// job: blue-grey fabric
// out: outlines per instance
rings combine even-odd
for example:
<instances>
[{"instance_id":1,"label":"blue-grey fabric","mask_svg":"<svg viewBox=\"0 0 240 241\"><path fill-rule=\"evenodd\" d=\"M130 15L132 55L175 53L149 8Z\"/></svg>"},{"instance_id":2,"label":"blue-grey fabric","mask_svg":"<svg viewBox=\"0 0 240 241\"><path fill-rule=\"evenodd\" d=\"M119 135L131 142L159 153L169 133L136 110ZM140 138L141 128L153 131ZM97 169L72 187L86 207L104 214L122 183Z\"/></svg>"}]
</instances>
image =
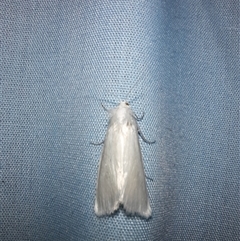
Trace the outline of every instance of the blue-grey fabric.
<instances>
[{"instance_id":1,"label":"blue-grey fabric","mask_svg":"<svg viewBox=\"0 0 240 241\"><path fill-rule=\"evenodd\" d=\"M1 143L0 162L0 240L47 240L51 241L76 240L240 240L240 211L239 104L240 90L239 67L239 19L240 9L238 0L194 0L142 0L87 0L13 1L1 0L0 5L0 75L1 90L0 139ZM148 220L137 217L128 217L122 209L109 217L98 218L93 211L98 165L102 146L94 146L89 142L101 142L104 138L107 126L107 115L100 103L112 109L122 99L128 99L135 113L139 116L144 112L146 117L138 124L146 138L157 142L151 145L140 140L153 216Z\"/></svg>"}]
</instances>

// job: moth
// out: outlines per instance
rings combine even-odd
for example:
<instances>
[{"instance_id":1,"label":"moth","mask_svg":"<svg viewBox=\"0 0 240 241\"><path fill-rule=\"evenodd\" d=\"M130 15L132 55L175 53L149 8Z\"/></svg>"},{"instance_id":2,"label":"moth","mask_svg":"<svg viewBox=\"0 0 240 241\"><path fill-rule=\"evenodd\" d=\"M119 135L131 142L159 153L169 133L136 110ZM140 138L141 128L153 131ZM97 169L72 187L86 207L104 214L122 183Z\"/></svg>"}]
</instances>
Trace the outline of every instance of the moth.
<instances>
[{"instance_id":1,"label":"moth","mask_svg":"<svg viewBox=\"0 0 240 241\"><path fill-rule=\"evenodd\" d=\"M128 102L126 101L121 101L119 105L115 108L108 110L103 106L103 107L109 114L109 121L107 130L103 145L98 171L95 204L94 209L97 216L110 215L121 206L126 210L127 214L138 215L148 219L151 215L151 210L147 188L141 150L138 135L140 135L144 141L150 144L156 141L151 142L145 139L138 126L137 121L142 119L144 115L139 119L133 111L132 111Z\"/></svg>"}]
</instances>

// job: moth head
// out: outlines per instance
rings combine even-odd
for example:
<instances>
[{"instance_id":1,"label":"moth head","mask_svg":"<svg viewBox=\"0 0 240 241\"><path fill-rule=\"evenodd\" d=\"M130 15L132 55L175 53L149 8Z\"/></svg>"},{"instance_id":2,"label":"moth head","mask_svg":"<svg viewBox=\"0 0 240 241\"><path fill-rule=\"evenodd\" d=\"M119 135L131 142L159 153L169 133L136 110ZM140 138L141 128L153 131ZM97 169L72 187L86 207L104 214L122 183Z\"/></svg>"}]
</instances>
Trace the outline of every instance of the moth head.
<instances>
[{"instance_id":1,"label":"moth head","mask_svg":"<svg viewBox=\"0 0 240 241\"><path fill-rule=\"evenodd\" d=\"M130 107L130 104L126 101L121 101L120 104L122 107Z\"/></svg>"}]
</instances>

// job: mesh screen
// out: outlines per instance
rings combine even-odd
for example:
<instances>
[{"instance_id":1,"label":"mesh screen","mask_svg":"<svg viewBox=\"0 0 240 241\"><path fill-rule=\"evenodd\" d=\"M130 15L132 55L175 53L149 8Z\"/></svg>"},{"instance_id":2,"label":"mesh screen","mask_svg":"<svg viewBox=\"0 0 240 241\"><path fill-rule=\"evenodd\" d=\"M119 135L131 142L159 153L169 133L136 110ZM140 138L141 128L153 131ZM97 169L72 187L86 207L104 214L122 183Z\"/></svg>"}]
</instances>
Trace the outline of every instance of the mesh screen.
<instances>
[{"instance_id":1,"label":"mesh screen","mask_svg":"<svg viewBox=\"0 0 240 241\"><path fill-rule=\"evenodd\" d=\"M17 1L1 0L0 5L1 63L1 150L0 154L1 220L0 240L183 240L240 240L240 222L239 203L240 199L239 114L239 0L189 1L127 1L123 0L81 1L39 1L35 0ZM145 118L138 124L148 140L156 140L155 144L149 145L140 140L146 175L154 181L146 180L153 216L148 220L128 216L121 210L112 216L100 218L96 217L93 210L98 165L102 146L90 146L90 142L101 142L104 138L107 126L107 116L101 106L101 102L109 109L128 97L133 110L139 116L145 111Z\"/></svg>"}]
</instances>

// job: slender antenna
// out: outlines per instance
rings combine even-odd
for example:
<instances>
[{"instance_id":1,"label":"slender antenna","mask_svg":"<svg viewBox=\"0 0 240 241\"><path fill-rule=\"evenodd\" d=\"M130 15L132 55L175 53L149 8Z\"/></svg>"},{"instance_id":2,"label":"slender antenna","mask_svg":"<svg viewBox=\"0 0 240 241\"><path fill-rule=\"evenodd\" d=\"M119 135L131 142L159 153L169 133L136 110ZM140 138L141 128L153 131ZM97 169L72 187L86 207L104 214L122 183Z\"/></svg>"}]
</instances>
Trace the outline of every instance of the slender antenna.
<instances>
[{"instance_id":1,"label":"slender antenna","mask_svg":"<svg viewBox=\"0 0 240 241\"><path fill-rule=\"evenodd\" d=\"M119 96L114 94L112 89L111 88L110 92L115 98L119 99L119 104L121 102L121 98L119 98Z\"/></svg>"},{"instance_id":2,"label":"slender antenna","mask_svg":"<svg viewBox=\"0 0 240 241\"><path fill-rule=\"evenodd\" d=\"M138 82L138 78L136 81L130 89L129 92L128 92L125 100L127 100L128 97L135 86Z\"/></svg>"},{"instance_id":3,"label":"slender antenna","mask_svg":"<svg viewBox=\"0 0 240 241\"><path fill-rule=\"evenodd\" d=\"M133 89L133 88L137 86L137 84L141 83L141 80L139 83L139 78L141 77L137 78L137 79L131 88L130 87L129 93L128 91L126 98L127 96L126 101L128 97L129 96Z\"/></svg>"},{"instance_id":4,"label":"slender antenna","mask_svg":"<svg viewBox=\"0 0 240 241\"><path fill-rule=\"evenodd\" d=\"M119 96L114 94L112 88L110 91L111 95L109 96L113 95L115 98L120 100L118 103L117 102L107 101L105 100L107 99L103 100L103 102L107 102L111 103L115 105L119 103L121 102L121 99L119 97Z\"/></svg>"}]
</instances>

